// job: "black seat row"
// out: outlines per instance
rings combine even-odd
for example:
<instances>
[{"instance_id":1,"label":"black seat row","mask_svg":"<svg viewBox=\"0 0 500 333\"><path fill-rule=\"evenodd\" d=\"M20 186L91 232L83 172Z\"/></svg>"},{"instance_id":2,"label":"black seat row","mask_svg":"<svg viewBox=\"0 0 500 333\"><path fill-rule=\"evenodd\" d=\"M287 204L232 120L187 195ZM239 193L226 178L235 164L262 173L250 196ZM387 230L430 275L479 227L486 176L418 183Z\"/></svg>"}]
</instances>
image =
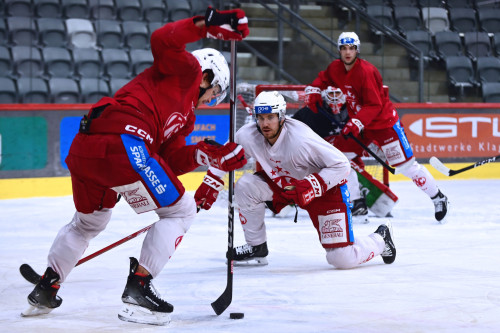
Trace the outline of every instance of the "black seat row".
<instances>
[{"instance_id":1,"label":"black seat row","mask_svg":"<svg viewBox=\"0 0 500 333\"><path fill-rule=\"evenodd\" d=\"M3 6L0 6L0 16L21 16L47 18L73 18L96 19L106 19L126 21L137 21L158 22L175 21L183 18L190 17L205 10L212 1L202 0L191 0L187 1L171 0L2 0Z\"/></svg>"},{"instance_id":2,"label":"black seat row","mask_svg":"<svg viewBox=\"0 0 500 333\"><path fill-rule=\"evenodd\" d=\"M126 79L112 79L108 81L102 79L92 78L85 78L78 81L68 78L53 78L46 80L34 77L24 77L17 79L13 79L0 77L0 85L2 88L0 91L0 103L62 103L66 104L85 103L94 103L104 96L111 96L119 89L129 81Z\"/></svg>"},{"instance_id":3,"label":"black seat row","mask_svg":"<svg viewBox=\"0 0 500 333\"><path fill-rule=\"evenodd\" d=\"M500 97L500 59L493 57L479 57L475 67L469 57L464 56L451 56L446 59L446 69L448 82L450 91L450 95L455 95L462 96L466 93L466 89L473 90L477 88L481 88L483 99L486 102L500 102L500 99L495 99ZM498 89L495 93L494 86Z\"/></svg>"},{"instance_id":4,"label":"black seat row","mask_svg":"<svg viewBox=\"0 0 500 333\"><path fill-rule=\"evenodd\" d=\"M473 31L482 31L490 33L500 32L500 8L481 7L476 10L472 8L460 7L456 7L447 9L442 7L423 7L420 9L416 7L400 5L398 1L398 5L393 8L386 5L371 5L366 7L366 12L383 24L390 28L395 29L405 36L407 31L418 30L428 30L432 33L443 31L450 30L462 33Z\"/></svg>"},{"instance_id":5,"label":"black seat row","mask_svg":"<svg viewBox=\"0 0 500 333\"><path fill-rule=\"evenodd\" d=\"M155 30L162 26L163 22L152 22L148 23L139 21L121 22L113 20L97 20L93 22L83 19L69 19L65 20L56 18L41 18L34 20L27 17L8 17L5 21L0 18L0 45L7 45L11 46L22 45L44 47L88 47L115 48L142 49L149 48L150 34Z\"/></svg>"},{"instance_id":6,"label":"black seat row","mask_svg":"<svg viewBox=\"0 0 500 333\"><path fill-rule=\"evenodd\" d=\"M470 8L474 9L481 8L500 8L500 1L476 0L358 0L357 2L361 3L361 5L365 7L372 5L385 5L394 8L398 6L409 6L421 8L424 7L440 7L448 9L455 8Z\"/></svg>"},{"instance_id":7,"label":"black seat row","mask_svg":"<svg viewBox=\"0 0 500 333\"><path fill-rule=\"evenodd\" d=\"M500 57L500 33L493 34L491 37L488 33L482 32L467 32L462 35L452 31L437 32L433 37L428 31L415 30L417 31L407 31L407 39L421 50L426 58L431 61L434 60L445 61L448 56L459 56L464 55L469 57L472 61L476 61L477 57L494 56Z\"/></svg>"},{"instance_id":8,"label":"black seat row","mask_svg":"<svg viewBox=\"0 0 500 333\"><path fill-rule=\"evenodd\" d=\"M79 79L84 78L124 78L128 79L138 74L153 64L153 56L149 50L132 49L128 52L122 49L105 49L101 51L90 48L71 51L65 48L48 47L41 50L35 47L23 46L16 46L11 48L0 47L0 77L12 77L16 78L27 77L40 77L47 78L58 77Z\"/></svg>"}]
</instances>

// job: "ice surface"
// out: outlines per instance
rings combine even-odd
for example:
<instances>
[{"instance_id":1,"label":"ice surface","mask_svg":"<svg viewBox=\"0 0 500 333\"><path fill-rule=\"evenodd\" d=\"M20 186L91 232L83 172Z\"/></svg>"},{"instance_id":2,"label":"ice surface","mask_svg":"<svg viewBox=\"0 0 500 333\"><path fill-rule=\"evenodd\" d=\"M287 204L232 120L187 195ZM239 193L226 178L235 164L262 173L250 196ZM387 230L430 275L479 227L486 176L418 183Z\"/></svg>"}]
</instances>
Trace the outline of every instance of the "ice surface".
<instances>
[{"instance_id":1,"label":"ice surface","mask_svg":"<svg viewBox=\"0 0 500 333\"><path fill-rule=\"evenodd\" d=\"M71 197L0 200L0 259L0 327L6 332L181 332L461 332L500 332L500 180L449 180L439 182L441 190L449 197L452 206L448 224L441 225L435 221L432 201L410 182L395 182L390 186L400 199L393 211L393 224L398 257L393 265L387 265L378 257L356 269L338 270L328 265L314 229L304 211L299 211L299 223L293 223L293 214L285 218L267 217L269 266L235 268L233 303L222 315L216 317L210 305L224 290L226 283L225 252L227 248L227 202L219 202L209 211L201 211L175 254L154 284L163 297L176 306L169 327L160 327L122 322L116 316L122 305L120 299L128 272L129 256L138 256L144 234L75 268L58 293L64 300L61 307L42 317L22 318L19 314L28 307L26 297L33 288L18 274L18 268L24 261L43 273L48 250L59 228L70 221L74 210ZM155 214L136 215L124 202L120 202L107 229L91 242L86 254L96 251L154 222ZM358 235L372 233L383 220L373 218L370 224L354 224L354 233ZM235 246L244 243L241 228L238 222L235 229ZM229 319L229 312L245 312L243 320Z\"/></svg>"}]
</instances>

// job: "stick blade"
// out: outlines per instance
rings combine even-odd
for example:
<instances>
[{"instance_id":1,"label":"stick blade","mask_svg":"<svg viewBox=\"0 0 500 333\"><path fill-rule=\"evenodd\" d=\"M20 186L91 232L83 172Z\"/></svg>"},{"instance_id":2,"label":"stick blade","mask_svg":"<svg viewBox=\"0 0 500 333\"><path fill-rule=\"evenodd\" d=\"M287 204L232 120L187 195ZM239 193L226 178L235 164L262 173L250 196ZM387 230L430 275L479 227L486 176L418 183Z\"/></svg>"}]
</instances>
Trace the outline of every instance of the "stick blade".
<instances>
[{"instance_id":1,"label":"stick blade","mask_svg":"<svg viewBox=\"0 0 500 333\"><path fill-rule=\"evenodd\" d=\"M434 156L432 156L429 161L430 164L438 171L443 174L447 176L450 176L450 168L446 167L439 159Z\"/></svg>"},{"instance_id":2,"label":"stick blade","mask_svg":"<svg viewBox=\"0 0 500 333\"><path fill-rule=\"evenodd\" d=\"M232 301L232 292L233 291L228 288L227 287L223 293L222 293L218 299L211 303L211 305L216 315L220 315L221 314L228 308Z\"/></svg>"},{"instance_id":3,"label":"stick blade","mask_svg":"<svg viewBox=\"0 0 500 333\"><path fill-rule=\"evenodd\" d=\"M43 315L50 313L53 309L54 308L43 307L39 307L31 305L30 305L28 309L27 309L20 313L22 317L31 317Z\"/></svg>"},{"instance_id":4,"label":"stick blade","mask_svg":"<svg viewBox=\"0 0 500 333\"><path fill-rule=\"evenodd\" d=\"M29 282L33 284L37 284L40 280L41 279L41 275L36 272L29 264L24 263L20 266L19 270L22 276Z\"/></svg>"}]
</instances>

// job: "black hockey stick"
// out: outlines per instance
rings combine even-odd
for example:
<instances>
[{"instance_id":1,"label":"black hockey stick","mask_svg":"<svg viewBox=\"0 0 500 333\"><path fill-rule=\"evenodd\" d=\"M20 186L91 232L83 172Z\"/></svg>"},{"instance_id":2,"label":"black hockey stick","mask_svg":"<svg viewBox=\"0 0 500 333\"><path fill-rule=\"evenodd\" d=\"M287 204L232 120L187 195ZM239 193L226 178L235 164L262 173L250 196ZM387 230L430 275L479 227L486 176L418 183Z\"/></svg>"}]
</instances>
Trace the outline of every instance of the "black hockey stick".
<instances>
[{"instance_id":1,"label":"black hockey stick","mask_svg":"<svg viewBox=\"0 0 500 333\"><path fill-rule=\"evenodd\" d=\"M218 299L211 303L211 305L217 315L222 314L232 302L233 286L233 247L234 225L234 208L232 202L233 202L234 184L234 171L229 171L228 206L228 238L227 261L227 283L224 292L220 295ZM235 131L236 99L236 43L233 39L231 44L230 87L231 85L230 98L230 125L229 142L234 142Z\"/></svg>"},{"instance_id":2,"label":"black hockey stick","mask_svg":"<svg viewBox=\"0 0 500 333\"><path fill-rule=\"evenodd\" d=\"M149 230L153 225L153 224L145 227L127 236L116 242L109 245L104 248L93 253L79 260L75 266L75 267L80 265L118 246L128 241ZM24 263L20 266L19 270L22 276L29 282L33 284L37 284L41 278L41 275L36 272L29 264Z\"/></svg>"},{"instance_id":3,"label":"black hockey stick","mask_svg":"<svg viewBox=\"0 0 500 333\"><path fill-rule=\"evenodd\" d=\"M347 136L355 141L367 152L373 157L385 168L390 172L393 174L397 174L396 169L390 166L384 161L374 152L360 140L351 133L350 132ZM342 127L342 125L320 106L318 109L324 115L330 120L336 124L337 126Z\"/></svg>"},{"instance_id":4,"label":"black hockey stick","mask_svg":"<svg viewBox=\"0 0 500 333\"><path fill-rule=\"evenodd\" d=\"M40 280L41 279L41 275L36 272L29 264L24 263L20 266L19 270L22 276L29 282L33 284L37 284Z\"/></svg>"},{"instance_id":5,"label":"black hockey stick","mask_svg":"<svg viewBox=\"0 0 500 333\"><path fill-rule=\"evenodd\" d=\"M453 170L445 166L437 157L433 156L431 157L429 161L432 166L437 170L447 176L452 176L463 172L483 165L489 163L494 162L498 159L500 159L500 155L497 156L489 158L475 163L466 167L457 170Z\"/></svg>"}]
</instances>

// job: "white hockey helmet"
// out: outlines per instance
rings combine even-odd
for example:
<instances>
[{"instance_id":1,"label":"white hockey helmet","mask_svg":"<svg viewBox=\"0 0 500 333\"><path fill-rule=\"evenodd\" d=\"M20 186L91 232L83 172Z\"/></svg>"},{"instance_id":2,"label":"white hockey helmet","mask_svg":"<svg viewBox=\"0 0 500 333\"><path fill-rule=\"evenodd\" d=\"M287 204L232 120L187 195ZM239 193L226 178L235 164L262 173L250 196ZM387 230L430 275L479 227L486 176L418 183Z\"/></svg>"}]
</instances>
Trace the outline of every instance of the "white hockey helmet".
<instances>
[{"instance_id":1,"label":"white hockey helmet","mask_svg":"<svg viewBox=\"0 0 500 333\"><path fill-rule=\"evenodd\" d=\"M354 32L342 32L339 37L337 43L339 52L341 48L341 46L346 45L351 45L356 46L357 52L358 54L360 51L360 41L358 35Z\"/></svg>"},{"instance_id":2,"label":"white hockey helmet","mask_svg":"<svg viewBox=\"0 0 500 333\"><path fill-rule=\"evenodd\" d=\"M212 48L203 48L192 52L200 64L203 73L206 69L211 70L214 76L210 86L214 87L219 86L219 88L216 95L208 105L211 106L216 105L223 101L226 96L229 85L229 80L230 74L229 67L225 58L219 51Z\"/></svg>"},{"instance_id":3,"label":"white hockey helmet","mask_svg":"<svg viewBox=\"0 0 500 333\"><path fill-rule=\"evenodd\" d=\"M329 106L334 114L336 114L340 113L340 110L343 105L346 101L345 95L343 93L340 88L335 87L331 86L329 86L324 90L322 92L322 96L324 100Z\"/></svg>"},{"instance_id":4,"label":"white hockey helmet","mask_svg":"<svg viewBox=\"0 0 500 333\"><path fill-rule=\"evenodd\" d=\"M280 121L285 118L286 112L286 103L284 97L277 91L262 91L257 97L254 102L254 115L262 114L277 113Z\"/></svg>"}]
</instances>

